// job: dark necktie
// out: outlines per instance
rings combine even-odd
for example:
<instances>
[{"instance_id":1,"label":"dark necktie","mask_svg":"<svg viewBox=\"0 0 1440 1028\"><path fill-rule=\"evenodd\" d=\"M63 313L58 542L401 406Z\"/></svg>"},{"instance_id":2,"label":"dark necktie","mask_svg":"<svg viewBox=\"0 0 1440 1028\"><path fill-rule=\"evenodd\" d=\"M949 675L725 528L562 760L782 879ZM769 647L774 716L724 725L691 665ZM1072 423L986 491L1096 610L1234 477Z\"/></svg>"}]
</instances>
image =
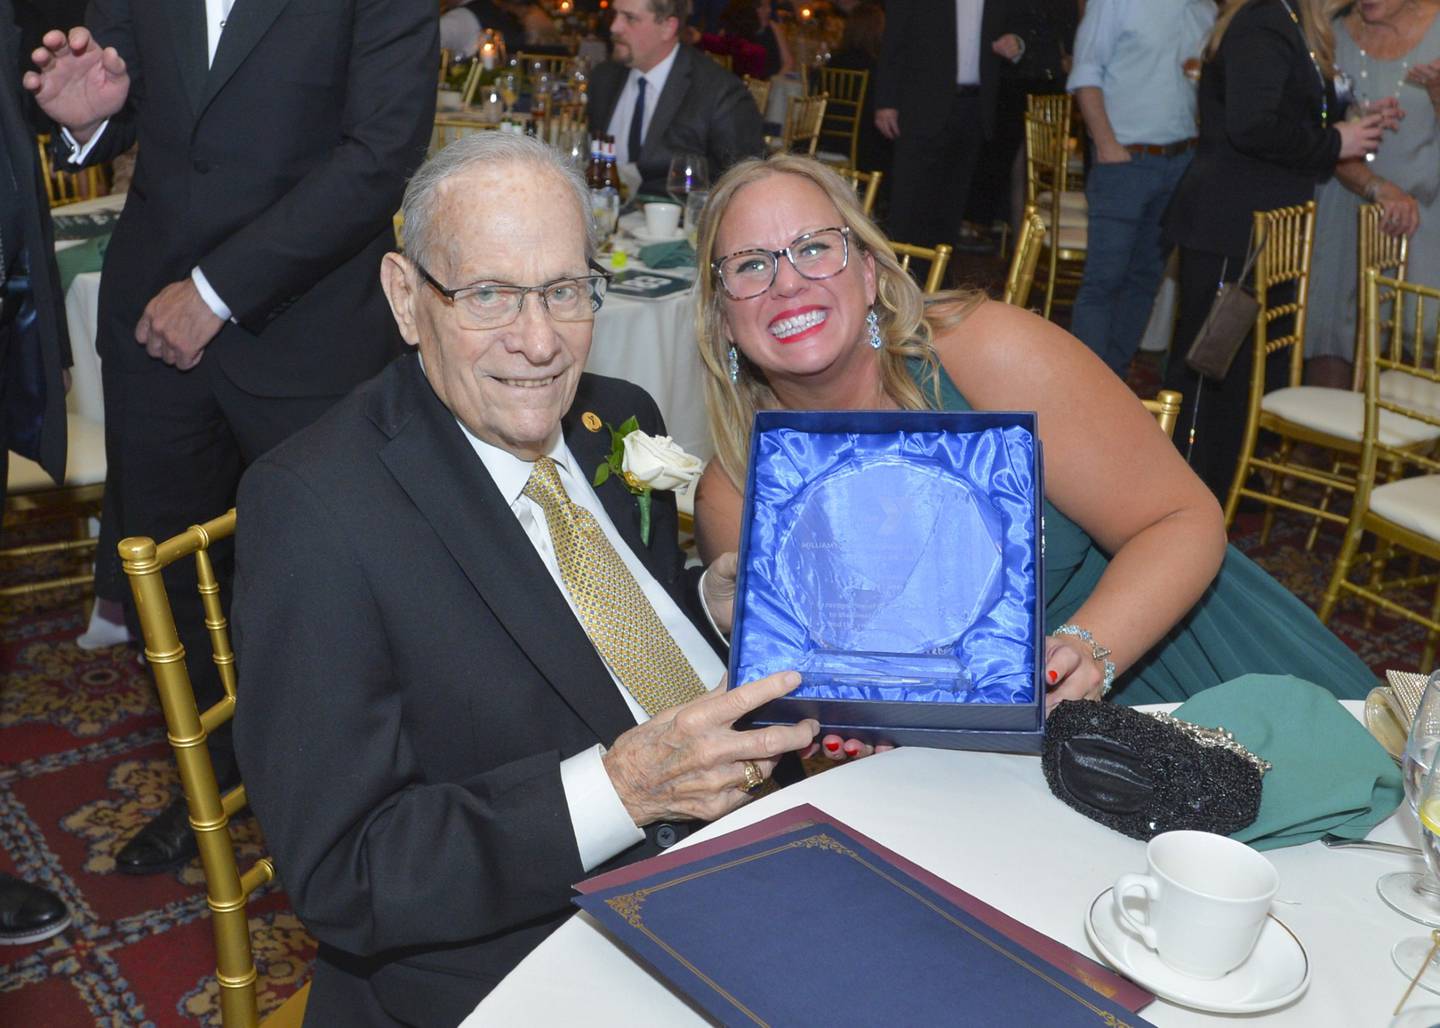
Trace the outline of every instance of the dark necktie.
<instances>
[{"instance_id":1,"label":"dark necktie","mask_svg":"<svg viewBox=\"0 0 1440 1028\"><path fill-rule=\"evenodd\" d=\"M628 160L633 163L638 163L643 143L643 126L645 106L645 97L646 79L642 76L637 79L637 96L630 124L628 138Z\"/></svg>"}]
</instances>

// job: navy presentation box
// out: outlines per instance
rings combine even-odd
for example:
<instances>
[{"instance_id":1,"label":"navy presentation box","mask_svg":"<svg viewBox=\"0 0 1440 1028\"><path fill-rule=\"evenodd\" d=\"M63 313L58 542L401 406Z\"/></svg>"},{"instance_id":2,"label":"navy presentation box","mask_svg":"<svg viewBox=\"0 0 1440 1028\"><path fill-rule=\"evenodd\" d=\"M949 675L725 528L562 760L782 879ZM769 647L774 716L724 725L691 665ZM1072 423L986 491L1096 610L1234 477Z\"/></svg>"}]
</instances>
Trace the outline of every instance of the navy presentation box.
<instances>
[{"instance_id":1,"label":"navy presentation box","mask_svg":"<svg viewBox=\"0 0 1440 1028\"><path fill-rule=\"evenodd\" d=\"M1034 412L764 411L756 414L746 486L729 682L740 684L777 671L797 669L805 679L795 692L754 712L750 724L787 723L814 717L824 730L874 743L1039 753L1044 719L1043 468Z\"/></svg>"}]
</instances>

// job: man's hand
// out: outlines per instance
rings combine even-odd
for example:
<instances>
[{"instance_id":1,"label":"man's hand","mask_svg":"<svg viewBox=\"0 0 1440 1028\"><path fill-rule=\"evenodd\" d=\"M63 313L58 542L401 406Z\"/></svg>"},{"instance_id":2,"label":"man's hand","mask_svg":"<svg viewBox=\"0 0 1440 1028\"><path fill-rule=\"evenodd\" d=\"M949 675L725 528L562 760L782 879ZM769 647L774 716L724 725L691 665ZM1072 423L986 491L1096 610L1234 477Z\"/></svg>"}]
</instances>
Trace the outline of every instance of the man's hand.
<instances>
[{"instance_id":1,"label":"man's hand","mask_svg":"<svg viewBox=\"0 0 1440 1028\"><path fill-rule=\"evenodd\" d=\"M715 626L723 634L729 637L733 624L733 604L735 599L738 558L737 553L729 552L719 556L708 567L702 581L703 596L709 615Z\"/></svg>"},{"instance_id":2,"label":"man's hand","mask_svg":"<svg viewBox=\"0 0 1440 1028\"><path fill-rule=\"evenodd\" d=\"M894 108L877 108L874 114L874 120L877 130L886 138L892 140L897 139L900 133L898 109Z\"/></svg>"},{"instance_id":3,"label":"man's hand","mask_svg":"<svg viewBox=\"0 0 1440 1028\"><path fill-rule=\"evenodd\" d=\"M1102 144L1097 141L1095 148L1095 158L1098 163L1105 164L1113 164L1130 162L1133 158L1129 151L1122 145L1112 139L1108 144Z\"/></svg>"},{"instance_id":4,"label":"man's hand","mask_svg":"<svg viewBox=\"0 0 1440 1028\"><path fill-rule=\"evenodd\" d=\"M166 287L148 303L135 331L136 341L145 347L148 354L183 371L193 368L201 359L205 347L221 329L223 322L207 305L192 280L187 278Z\"/></svg>"},{"instance_id":5,"label":"man's hand","mask_svg":"<svg viewBox=\"0 0 1440 1028\"><path fill-rule=\"evenodd\" d=\"M37 104L56 123L68 129L77 142L85 143L101 124L120 110L128 94L130 82L124 61L113 47L100 48L87 29L78 26L67 33L57 29L48 31L42 39L42 45L31 54L37 70L26 72L21 79L24 87L34 93Z\"/></svg>"},{"instance_id":6,"label":"man's hand","mask_svg":"<svg viewBox=\"0 0 1440 1028\"><path fill-rule=\"evenodd\" d=\"M999 56L1011 62L1018 61L1024 52L1024 45L1020 37L1013 33L1007 33L994 40L991 45L992 51Z\"/></svg>"},{"instance_id":7,"label":"man's hand","mask_svg":"<svg viewBox=\"0 0 1440 1028\"><path fill-rule=\"evenodd\" d=\"M793 671L777 673L725 692L723 685L702 697L662 713L622 734L601 759L624 807L639 827L663 819L713 820L749 801L744 763L753 762L767 779L783 754L805 748L819 731L819 724L810 718L792 726L776 725L745 731L733 730L734 721L765 703L792 692L800 683L801 675Z\"/></svg>"}]
</instances>

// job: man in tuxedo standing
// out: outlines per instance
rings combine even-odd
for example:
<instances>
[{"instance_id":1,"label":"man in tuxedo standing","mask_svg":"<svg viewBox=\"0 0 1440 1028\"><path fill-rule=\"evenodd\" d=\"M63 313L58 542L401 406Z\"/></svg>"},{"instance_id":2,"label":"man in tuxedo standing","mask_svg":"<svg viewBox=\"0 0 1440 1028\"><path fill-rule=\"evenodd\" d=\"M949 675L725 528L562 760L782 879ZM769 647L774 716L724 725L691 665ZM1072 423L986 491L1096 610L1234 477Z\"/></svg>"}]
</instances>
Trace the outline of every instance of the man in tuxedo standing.
<instances>
[{"instance_id":1,"label":"man in tuxedo standing","mask_svg":"<svg viewBox=\"0 0 1440 1028\"><path fill-rule=\"evenodd\" d=\"M974 251L975 245L961 243L961 222L984 143L994 132L1001 61L1019 61L1026 44L1017 31L1023 20L1015 9L1028 0L889 0L881 53L875 76L875 124L881 133L895 142L891 199L886 231L892 240L929 247L944 242Z\"/></svg>"},{"instance_id":2,"label":"man in tuxedo standing","mask_svg":"<svg viewBox=\"0 0 1440 1028\"><path fill-rule=\"evenodd\" d=\"M5 498L10 450L37 463L58 485L65 477L67 446L64 370L71 360L47 199L30 125L24 115L19 84L20 34L11 0L0 0L0 508ZM37 943L64 930L71 922L63 902L54 893L9 874L0 873L0 945Z\"/></svg>"},{"instance_id":3,"label":"man in tuxedo standing","mask_svg":"<svg viewBox=\"0 0 1440 1028\"><path fill-rule=\"evenodd\" d=\"M590 85L589 124L592 135L614 135L618 162L638 165L642 193L665 195L670 161L677 154L694 153L706 156L713 178L739 160L764 154L763 121L753 98L740 80L693 47L680 44L677 36L689 15L689 0L612 0L612 59L594 68Z\"/></svg>"},{"instance_id":4,"label":"man in tuxedo standing","mask_svg":"<svg viewBox=\"0 0 1440 1028\"><path fill-rule=\"evenodd\" d=\"M231 507L242 468L390 361L401 347L374 273L393 242L392 218L408 176L422 160L434 114L438 14L434 0L176 0L162 4L93 0L86 28L47 32L23 81L62 132L72 165L107 160L139 142L139 156L129 198L108 250L101 289L98 338L106 412L107 485L120 534L165 538ZM196 853L179 799L128 842L116 857L119 871L143 875L180 865ZM197 595L181 567L166 575L180 635L202 707L221 697ZM233 752L227 733L211 738L217 775L233 777ZM228 547L219 549L216 569L227 596L232 563Z\"/></svg>"},{"instance_id":5,"label":"man in tuxedo standing","mask_svg":"<svg viewBox=\"0 0 1440 1028\"><path fill-rule=\"evenodd\" d=\"M403 337L419 352L400 359L248 470L241 488L234 628L239 679L235 737L248 793L297 913L321 943L307 1013L319 1025L455 1024L572 911L570 886L593 871L653 854L748 800L785 753L812 745L817 722L735 731L735 719L799 685L792 671L716 692L725 672L711 624L728 630L735 558L720 558L704 576L683 566L673 493L652 492L652 533L644 540L637 502L619 475L590 484L612 443L605 427L633 417L651 435L665 431L653 399L632 384L582 373L607 278L594 267L595 236L585 184L554 149L523 136L479 132L453 143L419 170L405 194L405 253L386 256L382 280Z\"/></svg>"}]
</instances>

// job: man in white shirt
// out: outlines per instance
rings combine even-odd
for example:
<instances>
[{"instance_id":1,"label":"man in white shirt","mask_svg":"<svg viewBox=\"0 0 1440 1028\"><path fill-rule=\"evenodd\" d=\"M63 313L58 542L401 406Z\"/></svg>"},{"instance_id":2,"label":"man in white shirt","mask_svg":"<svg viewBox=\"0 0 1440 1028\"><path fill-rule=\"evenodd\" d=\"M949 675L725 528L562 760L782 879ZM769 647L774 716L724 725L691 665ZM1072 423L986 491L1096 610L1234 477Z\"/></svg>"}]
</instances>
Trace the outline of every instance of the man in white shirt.
<instances>
[{"instance_id":1,"label":"man in white shirt","mask_svg":"<svg viewBox=\"0 0 1440 1028\"><path fill-rule=\"evenodd\" d=\"M682 566L672 494L652 493L652 535L641 540L636 499L618 476L590 485L612 442L606 428L634 415L645 432L663 432L656 406L639 387L582 373L605 280L591 262L595 245L584 184L551 149L525 137L480 132L453 145L418 171L405 196L405 256L387 255L381 276L403 337L420 352L403 358L249 469L241 486L234 624L240 687L235 740L249 796L298 914L321 943L309 1007L318 1024L455 1024L570 911L570 885L608 863L629 861L672 845L693 825L742 805L785 753L811 745L817 723L735 731L736 718L799 684L790 672L717 693L725 664L711 647L711 622L728 629L734 565L717 563L701 582Z\"/></svg>"},{"instance_id":2,"label":"man in white shirt","mask_svg":"<svg viewBox=\"0 0 1440 1028\"><path fill-rule=\"evenodd\" d=\"M87 27L47 33L24 83L74 146L74 162L105 161L139 143L130 195L106 253L97 329L106 414L107 502L117 534L165 538L229 509L243 467L376 372L402 349L374 274L382 255L394 246L392 219L407 178L422 159L433 118L438 35L435 0L330 0L322 4L260 0L91 0ZM184 863L197 851L178 799L117 854L117 868L130 874L156 873ZM167 576L181 641L190 653L207 652L208 638L198 597L179 566ZM189 668L202 706L222 696L212 661L192 659ZM231 771L227 733L210 742L219 775ZM225 546L214 556L223 591L228 592L231 559ZM113 557L115 541L102 534L101 553Z\"/></svg>"},{"instance_id":3,"label":"man in white shirt","mask_svg":"<svg viewBox=\"0 0 1440 1028\"><path fill-rule=\"evenodd\" d=\"M641 175L641 193L663 195L671 159L678 154L695 153L708 157L712 179L742 158L764 153L762 120L752 96L739 80L704 54L678 42L678 35L689 14L689 0L612 0L612 60L595 67L591 78L589 112L591 134L614 135L618 162L636 164Z\"/></svg>"}]
</instances>

